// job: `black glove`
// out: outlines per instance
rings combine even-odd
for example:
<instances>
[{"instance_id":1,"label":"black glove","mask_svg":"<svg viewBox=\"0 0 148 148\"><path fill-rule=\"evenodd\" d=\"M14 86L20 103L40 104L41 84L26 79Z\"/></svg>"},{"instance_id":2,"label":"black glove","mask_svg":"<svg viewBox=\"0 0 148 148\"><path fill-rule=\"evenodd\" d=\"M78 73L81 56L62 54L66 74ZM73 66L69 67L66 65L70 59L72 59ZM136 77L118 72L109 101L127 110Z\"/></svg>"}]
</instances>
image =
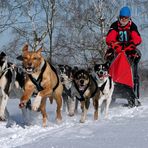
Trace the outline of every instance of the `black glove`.
<instances>
[{"instance_id":1,"label":"black glove","mask_svg":"<svg viewBox=\"0 0 148 148\"><path fill-rule=\"evenodd\" d=\"M129 58L135 62L137 62L138 63L141 58L141 52L140 51L136 49L137 50L129 50L128 52L128 50L125 52L128 58Z\"/></svg>"},{"instance_id":2,"label":"black glove","mask_svg":"<svg viewBox=\"0 0 148 148\"><path fill-rule=\"evenodd\" d=\"M113 60L114 56L114 49L110 48L106 51L104 58L105 60L109 61Z\"/></svg>"}]
</instances>

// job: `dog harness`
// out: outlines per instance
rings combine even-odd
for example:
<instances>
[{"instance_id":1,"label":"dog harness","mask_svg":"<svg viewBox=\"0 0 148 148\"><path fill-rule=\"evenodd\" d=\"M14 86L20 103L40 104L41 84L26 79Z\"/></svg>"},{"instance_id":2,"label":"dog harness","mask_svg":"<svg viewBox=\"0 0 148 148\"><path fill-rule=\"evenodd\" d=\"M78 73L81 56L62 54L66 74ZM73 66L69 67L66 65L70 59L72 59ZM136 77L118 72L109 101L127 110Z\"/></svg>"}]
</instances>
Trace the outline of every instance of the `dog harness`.
<instances>
[{"instance_id":1,"label":"dog harness","mask_svg":"<svg viewBox=\"0 0 148 148\"><path fill-rule=\"evenodd\" d=\"M107 82L107 80L99 87L100 89L100 90L104 96L104 92L103 91ZM111 78L109 75L109 89L111 89L112 85Z\"/></svg>"},{"instance_id":2,"label":"dog harness","mask_svg":"<svg viewBox=\"0 0 148 148\"><path fill-rule=\"evenodd\" d=\"M83 90L85 91L80 91L78 87L74 81L75 86L81 97L82 98L78 98L76 95L76 98L80 101L84 101L85 100L83 95L89 86L90 84L90 80L89 83L85 89ZM89 98L93 98L96 93L98 88L97 83L93 77L91 76L90 75L90 79L92 79L95 84L95 86L96 86L94 91Z\"/></svg>"},{"instance_id":3,"label":"dog harness","mask_svg":"<svg viewBox=\"0 0 148 148\"><path fill-rule=\"evenodd\" d=\"M64 90L66 91L64 91L66 95L70 96L71 97L72 97L71 93L71 89L67 89L65 85L66 84L63 84Z\"/></svg>"},{"instance_id":4,"label":"dog harness","mask_svg":"<svg viewBox=\"0 0 148 148\"><path fill-rule=\"evenodd\" d=\"M43 74L45 70L47 65L46 60L41 70L41 72L38 78L38 79L33 78L31 74L28 75L30 79L34 84L36 87L38 91L42 91L43 89L43 87L41 85L42 77L43 79ZM50 64L51 69L54 71L57 77L57 83L55 87L54 86L53 91L58 87L59 83L59 79L56 71L54 67Z\"/></svg>"},{"instance_id":5,"label":"dog harness","mask_svg":"<svg viewBox=\"0 0 148 148\"><path fill-rule=\"evenodd\" d=\"M57 83L53 89L53 91L58 87L59 83L59 78L56 70L49 62L49 64L51 68L55 73L57 78Z\"/></svg>"},{"instance_id":6,"label":"dog harness","mask_svg":"<svg viewBox=\"0 0 148 148\"><path fill-rule=\"evenodd\" d=\"M92 79L95 84L96 87L95 90L92 94L90 98L94 97L95 93L96 94L98 87L97 83L93 77L91 76Z\"/></svg>"},{"instance_id":7,"label":"dog harness","mask_svg":"<svg viewBox=\"0 0 148 148\"><path fill-rule=\"evenodd\" d=\"M28 75L31 81L33 82L37 89L39 91L43 90L43 86L42 88L41 83L44 71L45 71L47 65L46 60L41 70L41 72L38 78L37 79L33 78L31 74Z\"/></svg>"}]
</instances>

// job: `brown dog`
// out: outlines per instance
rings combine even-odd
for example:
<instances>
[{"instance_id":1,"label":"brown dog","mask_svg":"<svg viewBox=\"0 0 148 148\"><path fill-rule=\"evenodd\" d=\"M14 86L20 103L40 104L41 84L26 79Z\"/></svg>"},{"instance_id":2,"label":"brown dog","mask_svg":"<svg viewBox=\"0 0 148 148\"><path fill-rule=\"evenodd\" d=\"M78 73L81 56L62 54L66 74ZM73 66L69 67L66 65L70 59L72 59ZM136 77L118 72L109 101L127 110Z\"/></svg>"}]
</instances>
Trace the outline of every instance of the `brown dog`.
<instances>
[{"instance_id":1,"label":"brown dog","mask_svg":"<svg viewBox=\"0 0 148 148\"><path fill-rule=\"evenodd\" d=\"M56 113L57 113L56 118L57 121L61 121L62 119L61 113L62 101L62 95L63 87L60 81L54 68L45 60L41 54L42 48L36 51L28 51L28 45L26 44L23 48L23 67L24 67L27 74L25 83L24 92L21 98L20 105L19 103L20 108L26 107L25 106L27 102L35 91L38 91L37 96L36 96L32 106L32 110L35 111L40 110L42 114L43 118L43 126L45 127L47 123L46 102L47 97L54 98L55 98L57 104L57 108Z\"/></svg>"}]
</instances>

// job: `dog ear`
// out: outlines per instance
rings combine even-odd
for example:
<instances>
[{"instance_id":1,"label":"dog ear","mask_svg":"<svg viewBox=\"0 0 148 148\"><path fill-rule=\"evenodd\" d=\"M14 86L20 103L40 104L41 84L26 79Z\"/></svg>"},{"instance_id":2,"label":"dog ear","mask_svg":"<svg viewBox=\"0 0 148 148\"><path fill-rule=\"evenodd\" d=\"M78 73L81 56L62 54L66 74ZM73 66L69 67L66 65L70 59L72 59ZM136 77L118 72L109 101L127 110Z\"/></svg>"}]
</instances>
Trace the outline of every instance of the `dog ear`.
<instances>
[{"instance_id":1,"label":"dog ear","mask_svg":"<svg viewBox=\"0 0 148 148\"><path fill-rule=\"evenodd\" d=\"M37 51L37 53L41 53L41 52L43 49L41 46Z\"/></svg>"},{"instance_id":2,"label":"dog ear","mask_svg":"<svg viewBox=\"0 0 148 148\"><path fill-rule=\"evenodd\" d=\"M63 65L62 64L58 64L58 67L62 67Z\"/></svg>"},{"instance_id":3,"label":"dog ear","mask_svg":"<svg viewBox=\"0 0 148 148\"><path fill-rule=\"evenodd\" d=\"M99 66L99 64L95 64L94 69L94 71L97 71Z\"/></svg>"},{"instance_id":4,"label":"dog ear","mask_svg":"<svg viewBox=\"0 0 148 148\"><path fill-rule=\"evenodd\" d=\"M1 56L5 56L7 55L3 52L1 52Z\"/></svg>"},{"instance_id":5,"label":"dog ear","mask_svg":"<svg viewBox=\"0 0 148 148\"><path fill-rule=\"evenodd\" d=\"M89 74L92 73L93 69L90 67L88 67L87 71Z\"/></svg>"},{"instance_id":6,"label":"dog ear","mask_svg":"<svg viewBox=\"0 0 148 148\"><path fill-rule=\"evenodd\" d=\"M22 50L24 52L28 51L28 44L25 44Z\"/></svg>"},{"instance_id":7,"label":"dog ear","mask_svg":"<svg viewBox=\"0 0 148 148\"><path fill-rule=\"evenodd\" d=\"M18 60L23 61L23 57L24 56L20 55L15 58Z\"/></svg>"},{"instance_id":8,"label":"dog ear","mask_svg":"<svg viewBox=\"0 0 148 148\"><path fill-rule=\"evenodd\" d=\"M107 61L105 64L105 66L108 70L110 66L110 65L111 64Z\"/></svg>"},{"instance_id":9,"label":"dog ear","mask_svg":"<svg viewBox=\"0 0 148 148\"><path fill-rule=\"evenodd\" d=\"M71 67L67 65L65 65L66 70L71 70Z\"/></svg>"},{"instance_id":10,"label":"dog ear","mask_svg":"<svg viewBox=\"0 0 148 148\"><path fill-rule=\"evenodd\" d=\"M72 72L73 78L75 74L78 70L78 67L76 66L74 66L71 71L72 71Z\"/></svg>"}]
</instances>

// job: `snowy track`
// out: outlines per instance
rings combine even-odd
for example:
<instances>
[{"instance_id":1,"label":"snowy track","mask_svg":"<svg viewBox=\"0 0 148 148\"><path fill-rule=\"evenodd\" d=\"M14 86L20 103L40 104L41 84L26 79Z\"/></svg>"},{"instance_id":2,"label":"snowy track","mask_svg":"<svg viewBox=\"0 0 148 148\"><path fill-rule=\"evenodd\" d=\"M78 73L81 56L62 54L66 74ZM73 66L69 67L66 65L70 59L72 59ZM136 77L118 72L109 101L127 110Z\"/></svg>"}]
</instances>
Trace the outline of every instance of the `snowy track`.
<instances>
[{"instance_id":1,"label":"snowy track","mask_svg":"<svg viewBox=\"0 0 148 148\"><path fill-rule=\"evenodd\" d=\"M23 126L22 119L21 111L17 108L18 104L18 100L16 99L9 101L8 109L12 118L14 122L12 126L6 129L7 122L0 122L0 147L4 148L15 147L27 147L33 148L31 147L41 148L39 147L46 148L76 148L74 147L80 148L84 147L87 148L94 147L92 148L106 147L104 148L111 147L129 148L131 147L138 148L141 144L145 147L148 143L148 127L147 129L148 121L148 98L142 98L142 106L135 108L130 109L123 107L120 103L116 103L116 105L111 106L109 113L109 119L105 120L102 114L100 121L93 121L93 110L91 107L88 113L88 118L85 124L79 123L80 116L80 112L73 117L69 117L63 112L63 122L60 124L56 124L55 119L55 115L54 111L55 109L55 105L49 105L50 109L48 110L49 116L49 120L48 127L44 128L42 126L41 116L39 112L35 117L34 115L33 125L29 126Z\"/></svg>"}]
</instances>

